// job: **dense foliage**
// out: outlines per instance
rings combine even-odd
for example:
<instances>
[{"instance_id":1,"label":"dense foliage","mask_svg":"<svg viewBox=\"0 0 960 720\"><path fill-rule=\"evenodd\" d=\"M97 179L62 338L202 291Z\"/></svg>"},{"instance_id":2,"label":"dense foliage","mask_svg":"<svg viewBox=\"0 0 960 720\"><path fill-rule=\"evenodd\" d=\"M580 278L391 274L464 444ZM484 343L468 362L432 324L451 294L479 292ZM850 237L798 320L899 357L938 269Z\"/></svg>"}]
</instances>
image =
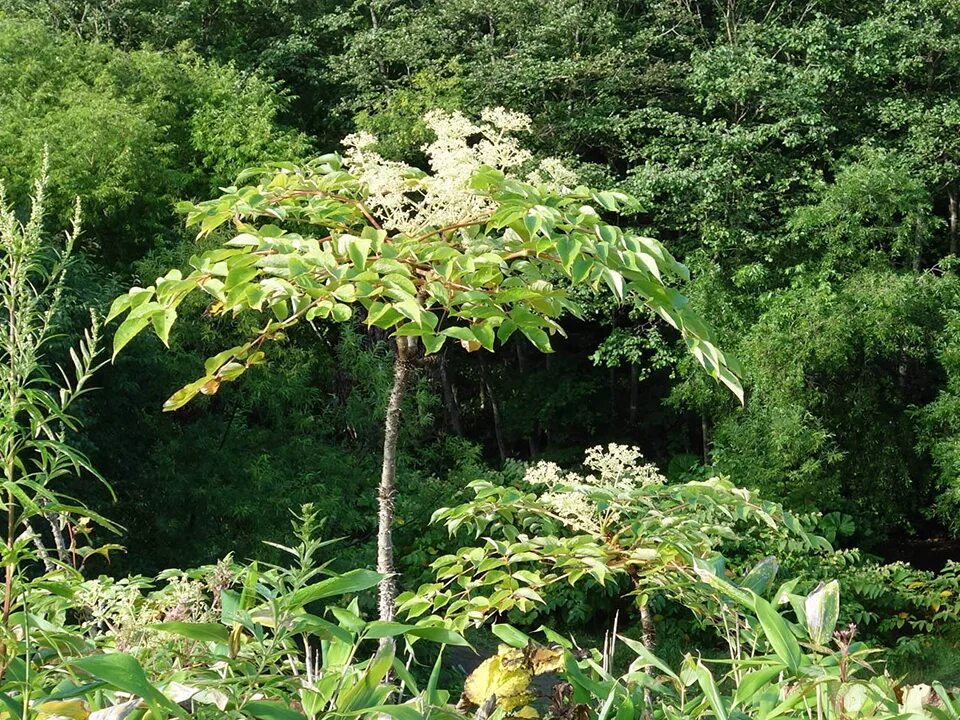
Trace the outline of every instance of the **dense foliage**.
<instances>
[{"instance_id":1,"label":"dense foliage","mask_svg":"<svg viewBox=\"0 0 960 720\"><path fill-rule=\"evenodd\" d=\"M960 5L934 0L559 0L403 0L323 1L0 0L0 440L4 534L0 717L316 717L551 714L559 718L897 717L912 713L957 718L957 538L960 497L960 45ZM378 528L377 477L393 416L399 622L371 621ZM111 304L124 320L112 363L99 355ZM418 339L409 374L397 379L393 333ZM502 164L478 157L500 143L519 154ZM311 503L288 536L290 511ZM903 670L933 687L903 686ZM464 637L490 658L477 665Z\"/></svg>"},{"instance_id":2,"label":"dense foliage","mask_svg":"<svg viewBox=\"0 0 960 720\"><path fill-rule=\"evenodd\" d=\"M84 196L89 239L122 288L139 279L144 286L188 253L171 207L175 200L205 198L243 167L266 160L301 161L354 126L378 134L382 154L419 165L431 133L420 119L432 107L477 114L484 106L503 105L531 116L534 150L561 158L591 185L622 184L642 200L633 224L664 241L694 272L688 291L733 353L748 359L745 412L680 362L674 337L644 312L586 300L586 322L572 324L549 359L517 347L488 360L446 353L418 400L420 440L401 448L401 480L449 467L440 435L461 435L481 444L487 457L576 458L581 447L609 439L636 442L663 465L687 470L694 456L754 487L787 494L793 507L855 514L858 541L896 555L887 541L890 528L926 535L949 523L956 475L949 413L951 368L945 331L955 295L950 259L960 236L957 183L956 10L951 4L915 2L859 7L820 1L811 6L738 3L725 11L709 3L413 4L189 3L15 1L3 22L3 172L13 197L22 201L47 143L51 154L51 202L69 213L74 194ZM361 407L372 386L336 360L355 341L331 330L323 349L290 345L273 360L281 370L257 394L223 398L171 423L153 414L169 387L189 379L192 354L224 347L226 329L201 322L181 334L170 357L140 347L107 375L110 386L141 389L110 421L93 411L92 445L136 420L152 426L122 457L94 457L109 476L130 479L119 491L125 510L159 542L209 527L178 512L213 471L238 502L203 496L244 547L253 549L258 531L253 485L283 485L281 507L303 501L290 477L316 473L300 452L348 458L351 448L378 445L378 426ZM288 458L289 471L274 473L256 461L265 452ZM320 429L294 437L277 429L288 420ZM82 290L106 301L108 295L92 271ZM341 529L360 541L365 521L347 516ZM331 482L332 497L353 497L355 487L347 480ZM376 343L358 339L373 354L361 366L378 375ZM198 559L212 560L208 536L191 552ZM168 562L160 552L139 554L153 569ZM218 451L196 438L210 433L224 439ZM164 470L180 457L173 485ZM163 521L147 512L160 503Z\"/></svg>"}]
</instances>

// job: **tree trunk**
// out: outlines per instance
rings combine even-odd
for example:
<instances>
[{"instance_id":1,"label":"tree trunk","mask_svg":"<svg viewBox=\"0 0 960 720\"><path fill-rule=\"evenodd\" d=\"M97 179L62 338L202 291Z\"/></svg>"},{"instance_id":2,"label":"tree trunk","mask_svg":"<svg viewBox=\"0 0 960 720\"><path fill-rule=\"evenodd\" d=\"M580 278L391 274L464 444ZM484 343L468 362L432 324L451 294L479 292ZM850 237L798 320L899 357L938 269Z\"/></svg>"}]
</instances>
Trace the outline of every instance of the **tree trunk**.
<instances>
[{"instance_id":1,"label":"tree trunk","mask_svg":"<svg viewBox=\"0 0 960 720\"><path fill-rule=\"evenodd\" d=\"M629 369L629 409L628 422L631 427L637 424L639 413L639 366L635 363L631 363Z\"/></svg>"},{"instance_id":2,"label":"tree trunk","mask_svg":"<svg viewBox=\"0 0 960 720\"><path fill-rule=\"evenodd\" d=\"M957 184L951 184L948 188L949 210L949 230L950 254L957 254L960 243L960 198L958 198Z\"/></svg>"},{"instance_id":3,"label":"tree trunk","mask_svg":"<svg viewBox=\"0 0 960 720\"><path fill-rule=\"evenodd\" d=\"M608 368L609 411L608 411L611 423L615 422L615 420L617 413L617 399L616 376L615 368L612 366Z\"/></svg>"},{"instance_id":4,"label":"tree trunk","mask_svg":"<svg viewBox=\"0 0 960 720\"><path fill-rule=\"evenodd\" d=\"M648 602L640 604L640 609L642 632L642 639L644 647L652 652L655 652L656 644L656 631L653 617L650 611Z\"/></svg>"},{"instance_id":5,"label":"tree trunk","mask_svg":"<svg viewBox=\"0 0 960 720\"><path fill-rule=\"evenodd\" d=\"M377 571L385 576L379 585L379 616L381 621L391 621L395 613L396 586L392 536L392 527L394 516L395 483L397 446L399 434L401 405L410 368L415 339L404 337L397 339L393 382L386 413L381 477L378 492ZM387 637L381 641L381 646L391 643Z\"/></svg>"},{"instance_id":6,"label":"tree trunk","mask_svg":"<svg viewBox=\"0 0 960 720\"><path fill-rule=\"evenodd\" d=\"M459 407L454 389L449 379L446 367L446 352L440 357L439 370L444 401L447 416L448 424L452 432L460 437L464 435Z\"/></svg>"},{"instance_id":7,"label":"tree trunk","mask_svg":"<svg viewBox=\"0 0 960 720\"><path fill-rule=\"evenodd\" d=\"M642 633L642 641L643 645L651 654L655 654L656 646L656 631L654 621L650 611L648 602L643 602L640 606L641 623ZM644 710L642 714L642 720L650 720L652 717L652 696L648 687L644 689ZM649 665L644 667L645 672L649 673L653 668Z\"/></svg>"},{"instance_id":8,"label":"tree trunk","mask_svg":"<svg viewBox=\"0 0 960 720\"><path fill-rule=\"evenodd\" d=\"M527 438L529 455L531 460L536 459L539 454L539 447L537 443L536 438L534 434L530 434Z\"/></svg>"},{"instance_id":9,"label":"tree trunk","mask_svg":"<svg viewBox=\"0 0 960 720\"><path fill-rule=\"evenodd\" d=\"M702 457L704 465L709 465L709 430L707 418L705 414L701 413L700 422L701 420Z\"/></svg>"},{"instance_id":10,"label":"tree trunk","mask_svg":"<svg viewBox=\"0 0 960 720\"><path fill-rule=\"evenodd\" d=\"M481 376L482 384L487 400L490 404L492 413L494 432L500 457L502 463L507 460L506 444L502 432L500 410L488 380L488 376L485 359L481 358Z\"/></svg>"},{"instance_id":11,"label":"tree trunk","mask_svg":"<svg viewBox=\"0 0 960 720\"><path fill-rule=\"evenodd\" d=\"M526 359L524 351L524 344L520 342L515 342L516 353L518 365L518 371L522 376L526 371Z\"/></svg>"}]
</instances>

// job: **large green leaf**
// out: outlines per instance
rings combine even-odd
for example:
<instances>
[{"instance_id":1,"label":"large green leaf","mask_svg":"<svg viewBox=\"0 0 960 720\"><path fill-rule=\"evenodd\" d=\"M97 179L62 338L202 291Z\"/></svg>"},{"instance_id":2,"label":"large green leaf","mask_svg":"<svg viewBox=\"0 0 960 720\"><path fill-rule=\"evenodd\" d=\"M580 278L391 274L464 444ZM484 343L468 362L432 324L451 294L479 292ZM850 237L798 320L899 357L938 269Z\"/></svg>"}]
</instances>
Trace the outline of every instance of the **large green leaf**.
<instances>
[{"instance_id":1,"label":"large green leaf","mask_svg":"<svg viewBox=\"0 0 960 720\"><path fill-rule=\"evenodd\" d=\"M204 642L213 642L227 644L229 637L229 630L225 626L214 623L189 623L172 621L150 625L149 627L193 640Z\"/></svg>"},{"instance_id":2,"label":"large green leaf","mask_svg":"<svg viewBox=\"0 0 960 720\"><path fill-rule=\"evenodd\" d=\"M113 357L115 358L122 349L138 334L151 323L150 317L146 316L135 317L131 315L121 323L114 335L113 348Z\"/></svg>"},{"instance_id":3,"label":"large green leaf","mask_svg":"<svg viewBox=\"0 0 960 720\"><path fill-rule=\"evenodd\" d=\"M331 597L364 591L377 585L384 576L372 570L362 569L357 569L324 580L301 589L291 594L286 600L286 604L291 607L301 607L311 602Z\"/></svg>"},{"instance_id":4,"label":"large green leaf","mask_svg":"<svg viewBox=\"0 0 960 720\"><path fill-rule=\"evenodd\" d=\"M189 717L185 711L167 698L149 682L143 669L133 656L122 653L112 653L88 656L71 662L72 666L84 671L114 688L143 698L157 716L163 717L163 710L183 718Z\"/></svg>"},{"instance_id":5,"label":"large green leaf","mask_svg":"<svg viewBox=\"0 0 960 720\"><path fill-rule=\"evenodd\" d=\"M757 616L761 624L764 634L777 657L793 672L798 672L802 659L802 653L799 643L791 630L788 622L764 599L756 597L755 602Z\"/></svg>"},{"instance_id":6,"label":"large green leaf","mask_svg":"<svg viewBox=\"0 0 960 720\"><path fill-rule=\"evenodd\" d=\"M306 716L278 702L270 701L253 701L246 704L242 707L243 712L261 720L306 720Z\"/></svg>"},{"instance_id":7,"label":"large green leaf","mask_svg":"<svg viewBox=\"0 0 960 720\"><path fill-rule=\"evenodd\" d=\"M706 666L705 666L698 660L695 669L697 680L700 685L709 704L717 720L727 720L727 711L713 675Z\"/></svg>"},{"instance_id":8,"label":"large green leaf","mask_svg":"<svg viewBox=\"0 0 960 720\"><path fill-rule=\"evenodd\" d=\"M774 681L786 667L778 664L773 665L756 670L743 676L734 694L734 705L743 706L752 704L753 700Z\"/></svg>"},{"instance_id":9,"label":"large green leaf","mask_svg":"<svg viewBox=\"0 0 960 720\"><path fill-rule=\"evenodd\" d=\"M442 667L443 648L441 647L428 681L424 694L424 699L428 705L436 705L440 704L440 695L438 691L439 678Z\"/></svg>"},{"instance_id":10,"label":"large green leaf","mask_svg":"<svg viewBox=\"0 0 960 720\"><path fill-rule=\"evenodd\" d=\"M381 705L375 706L361 710L342 714L346 717L361 715L368 715L371 717L378 715L386 715L397 720L423 720L423 716L419 710L413 705L406 704L402 705Z\"/></svg>"},{"instance_id":11,"label":"large green leaf","mask_svg":"<svg viewBox=\"0 0 960 720\"><path fill-rule=\"evenodd\" d=\"M492 633L506 644L516 648L525 648L530 642L529 636L508 624L494 624L491 629Z\"/></svg>"},{"instance_id":12,"label":"large green leaf","mask_svg":"<svg viewBox=\"0 0 960 720\"><path fill-rule=\"evenodd\" d=\"M636 669L638 665L642 667L647 666L652 666L657 668L675 681L679 680L678 676L665 663L646 648L643 644L629 638L622 636L617 637L638 655L638 659L631 664L631 670Z\"/></svg>"},{"instance_id":13,"label":"large green leaf","mask_svg":"<svg viewBox=\"0 0 960 720\"><path fill-rule=\"evenodd\" d=\"M778 571L778 563L775 557L769 556L759 561L741 580L739 584L743 587L751 590L759 595L764 595L771 586L775 579Z\"/></svg>"},{"instance_id":14,"label":"large green leaf","mask_svg":"<svg viewBox=\"0 0 960 720\"><path fill-rule=\"evenodd\" d=\"M700 580L721 593L731 598L750 610L755 610L755 601L756 595L747 590L738 587L717 573L717 568L708 560L694 557L693 561L694 569Z\"/></svg>"},{"instance_id":15,"label":"large green leaf","mask_svg":"<svg viewBox=\"0 0 960 720\"><path fill-rule=\"evenodd\" d=\"M337 712L344 713L362 713L375 706L383 704L389 696L393 688L382 682L392 666L394 655L391 645L381 649L378 653L370 662L362 678L352 686L344 686L336 700Z\"/></svg>"},{"instance_id":16,"label":"large green leaf","mask_svg":"<svg viewBox=\"0 0 960 720\"><path fill-rule=\"evenodd\" d=\"M23 705L12 697L6 693L0 692L0 702L5 707L12 717L19 719L23 718Z\"/></svg>"},{"instance_id":17,"label":"large green leaf","mask_svg":"<svg viewBox=\"0 0 960 720\"><path fill-rule=\"evenodd\" d=\"M298 615L291 623L290 630L294 633L308 633L325 640L335 639L348 644L352 643L355 638L354 634L346 629L329 621L311 614Z\"/></svg>"}]
</instances>

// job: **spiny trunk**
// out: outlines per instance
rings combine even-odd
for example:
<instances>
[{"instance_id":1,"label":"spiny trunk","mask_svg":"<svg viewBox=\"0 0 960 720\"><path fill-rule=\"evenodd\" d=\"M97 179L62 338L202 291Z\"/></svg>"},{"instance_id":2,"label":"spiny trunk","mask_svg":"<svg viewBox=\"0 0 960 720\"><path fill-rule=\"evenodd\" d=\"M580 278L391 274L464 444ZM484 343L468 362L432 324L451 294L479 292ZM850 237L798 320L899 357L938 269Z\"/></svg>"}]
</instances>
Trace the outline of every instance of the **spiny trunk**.
<instances>
[{"instance_id":1,"label":"spiny trunk","mask_svg":"<svg viewBox=\"0 0 960 720\"><path fill-rule=\"evenodd\" d=\"M67 563L70 559L69 551L64 540L63 531L66 525L66 517L59 513L44 513L44 517L50 526L58 558L63 563Z\"/></svg>"},{"instance_id":2,"label":"spiny trunk","mask_svg":"<svg viewBox=\"0 0 960 720\"><path fill-rule=\"evenodd\" d=\"M382 621L391 621L395 613L396 586L392 536L392 527L394 516L395 483L397 446L399 434L401 405L410 368L414 340L410 338L398 338L394 367L393 382L386 413L381 477L378 492L378 524L377 571L385 576L379 585L379 616ZM391 642L385 637L381 642L381 646Z\"/></svg>"},{"instance_id":3,"label":"spiny trunk","mask_svg":"<svg viewBox=\"0 0 960 720\"><path fill-rule=\"evenodd\" d=\"M640 605L640 609L642 633L642 638L644 647L652 652L655 652L656 642L656 631L654 621L649 606L649 602L645 602Z\"/></svg>"},{"instance_id":4,"label":"spiny trunk","mask_svg":"<svg viewBox=\"0 0 960 720\"><path fill-rule=\"evenodd\" d=\"M43 564L46 571L51 572L55 570L56 566L51 560L48 552L43 543L42 537L34 528L29 520L25 520L24 524L29 531L32 537L32 541ZM54 528L53 524L51 522L51 528Z\"/></svg>"}]
</instances>

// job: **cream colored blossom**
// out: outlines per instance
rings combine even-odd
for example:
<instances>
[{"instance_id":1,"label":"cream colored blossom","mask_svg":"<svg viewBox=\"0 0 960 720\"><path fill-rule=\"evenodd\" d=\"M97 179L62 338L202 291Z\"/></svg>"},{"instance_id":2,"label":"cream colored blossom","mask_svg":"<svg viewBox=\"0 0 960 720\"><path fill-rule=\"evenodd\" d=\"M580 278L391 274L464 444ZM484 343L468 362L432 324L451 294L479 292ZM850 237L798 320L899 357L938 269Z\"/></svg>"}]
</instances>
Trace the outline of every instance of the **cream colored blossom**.
<instances>
[{"instance_id":1,"label":"cream colored blossom","mask_svg":"<svg viewBox=\"0 0 960 720\"><path fill-rule=\"evenodd\" d=\"M406 193L412 168L402 163L387 160L373 149L377 139L372 134L363 132L347 136L343 141L346 148L344 155L344 162L351 172L366 185L372 205L383 219L386 227L401 229L410 225L414 209Z\"/></svg>"},{"instance_id":2,"label":"cream colored blossom","mask_svg":"<svg viewBox=\"0 0 960 720\"><path fill-rule=\"evenodd\" d=\"M442 142L454 140L462 140L480 132L480 128L459 111L448 112L441 110L433 110L424 115L424 122L437 136L437 142Z\"/></svg>"},{"instance_id":3,"label":"cream colored blossom","mask_svg":"<svg viewBox=\"0 0 960 720\"><path fill-rule=\"evenodd\" d=\"M580 181L575 173L566 167L559 158L550 157L542 160L536 170L529 173L527 177L528 181L535 185L546 186L558 192L568 192Z\"/></svg>"},{"instance_id":4,"label":"cream colored blossom","mask_svg":"<svg viewBox=\"0 0 960 720\"><path fill-rule=\"evenodd\" d=\"M481 111L481 119L486 123L496 128L505 132L531 132L531 119L525 114L507 110L501 106L492 108L486 108Z\"/></svg>"},{"instance_id":5,"label":"cream colored blossom","mask_svg":"<svg viewBox=\"0 0 960 720\"><path fill-rule=\"evenodd\" d=\"M362 151L367 149L376 144L377 138L372 134L366 131L362 131L357 133L351 134L343 138L342 144L350 150Z\"/></svg>"},{"instance_id":6,"label":"cream colored blossom","mask_svg":"<svg viewBox=\"0 0 960 720\"><path fill-rule=\"evenodd\" d=\"M531 154L522 148L513 133L530 131L530 120L526 116L499 108L484 110L480 123L475 123L460 112L432 111L425 116L425 122L435 135L435 140L422 148L431 168L427 174L403 163L386 160L374 148L377 139L369 133L357 133L344 139L344 167L364 184L368 192L367 205L380 219L384 229L414 235L460 223L482 220L494 210L493 202L469 187L473 176L484 165L506 172L523 166L531 160Z\"/></svg>"},{"instance_id":7,"label":"cream colored blossom","mask_svg":"<svg viewBox=\"0 0 960 720\"><path fill-rule=\"evenodd\" d=\"M640 450L635 447L611 443L607 447L595 446L586 451L585 466L594 472L586 474L565 471L554 463L542 461L528 467L524 477L529 484L546 486L547 490L539 499L567 526L577 531L596 535L620 519L622 505L631 503L631 498L641 488L656 484L662 484L666 481L654 465L644 462Z\"/></svg>"},{"instance_id":8,"label":"cream colored blossom","mask_svg":"<svg viewBox=\"0 0 960 720\"><path fill-rule=\"evenodd\" d=\"M652 484L662 484L665 480L654 464L642 464L643 456L638 447L610 443L606 448L595 446L586 451L585 465L598 475L588 475L585 479L592 485L622 492Z\"/></svg>"},{"instance_id":9,"label":"cream colored blossom","mask_svg":"<svg viewBox=\"0 0 960 720\"><path fill-rule=\"evenodd\" d=\"M536 485L545 485L549 487L553 487L562 482L564 473L560 467L552 462L541 461L527 468L524 478L526 482Z\"/></svg>"},{"instance_id":10,"label":"cream colored blossom","mask_svg":"<svg viewBox=\"0 0 960 720\"><path fill-rule=\"evenodd\" d=\"M550 507L557 516L569 527L575 530L595 535L601 532L601 518L596 506L582 492L572 491L570 492L550 492L541 496L541 502Z\"/></svg>"}]
</instances>

